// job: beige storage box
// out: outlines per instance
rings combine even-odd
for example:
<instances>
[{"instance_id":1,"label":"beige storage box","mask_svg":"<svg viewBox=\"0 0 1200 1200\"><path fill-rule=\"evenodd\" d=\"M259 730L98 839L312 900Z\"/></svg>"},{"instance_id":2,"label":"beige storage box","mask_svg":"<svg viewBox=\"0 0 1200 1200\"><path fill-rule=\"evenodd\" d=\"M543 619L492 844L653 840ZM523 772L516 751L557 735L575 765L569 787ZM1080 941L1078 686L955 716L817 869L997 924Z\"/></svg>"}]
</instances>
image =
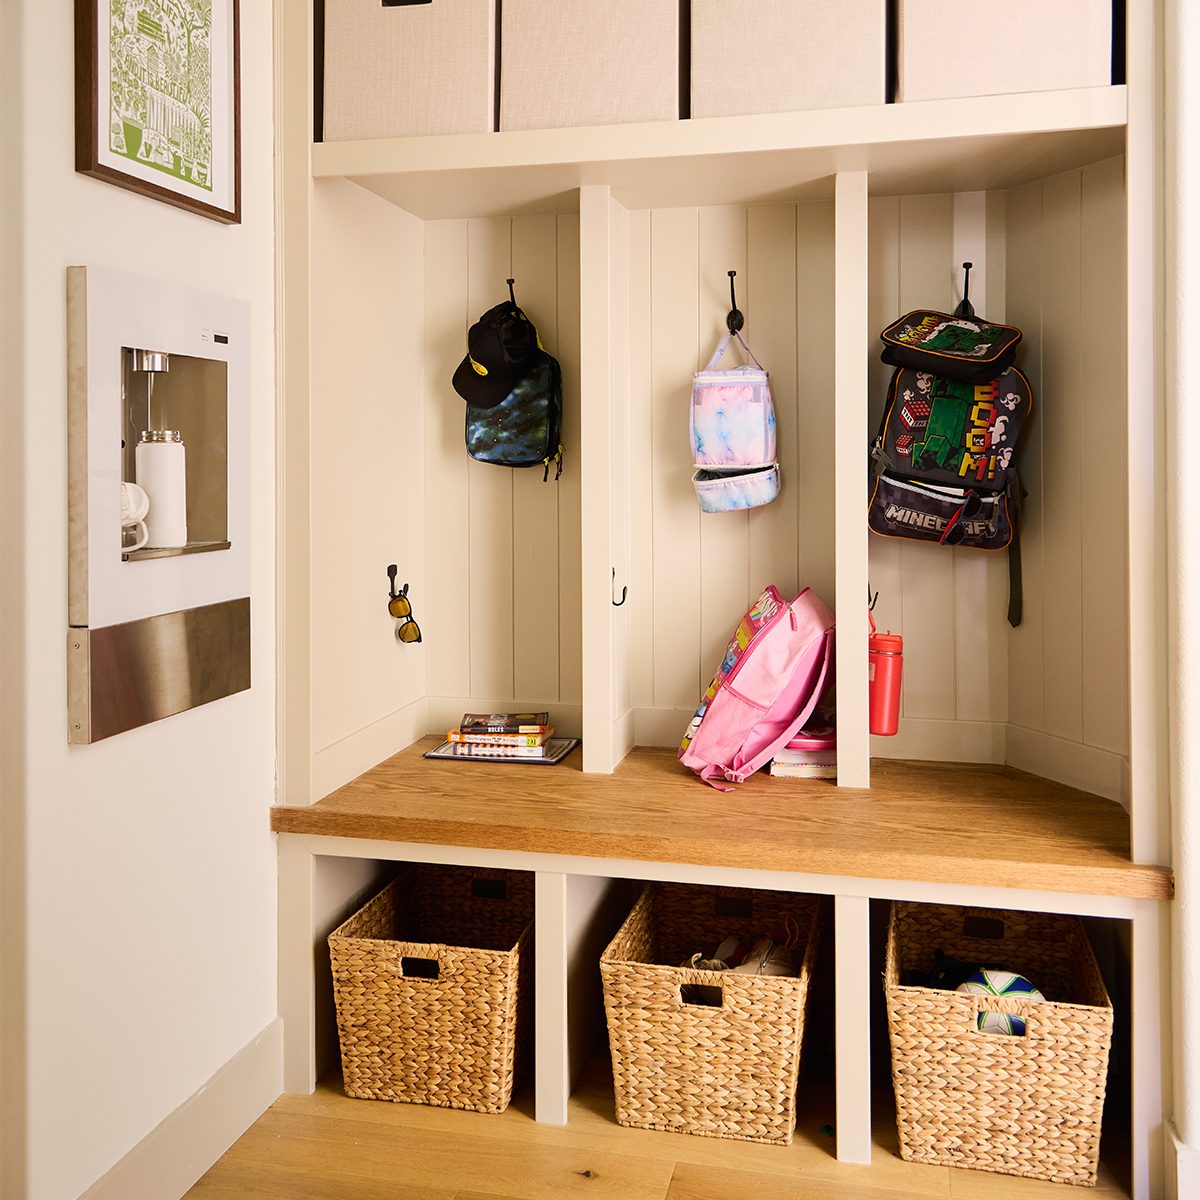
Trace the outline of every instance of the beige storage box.
<instances>
[{"instance_id":1,"label":"beige storage box","mask_svg":"<svg viewBox=\"0 0 1200 1200\"><path fill-rule=\"evenodd\" d=\"M504 0L502 8L500 129L513 130L669 120L679 117L679 3L675 0Z\"/></svg>"},{"instance_id":2,"label":"beige storage box","mask_svg":"<svg viewBox=\"0 0 1200 1200\"><path fill-rule=\"evenodd\" d=\"M323 136L328 141L493 131L494 127L495 54L495 0L444 0L410 6L384 7L379 0L326 0L325 31Z\"/></svg>"},{"instance_id":3,"label":"beige storage box","mask_svg":"<svg viewBox=\"0 0 1200 1200\"><path fill-rule=\"evenodd\" d=\"M886 953L885 988L901 1157L911 1162L962 1167L1085 1186L1096 1183L1108 1061L1113 1029L1113 1009L1079 917L897 902L892 905ZM931 972L938 951L963 963L992 963L1023 976L1041 992L1043 1000L973 994L905 983L910 971ZM990 1032L981 1018L984 1013L1004 1013L1019 1019L1024 1033Z\"/></svg>"},{"instance_id":4,"label":"beige storage box","mask_svg":"<svg viewBox=\"0 0 1200 1200\"><path fill-rule=\"evenodd\" d=\"M1004 0L898 0L898 101L906 101L1103 86L1112 82L1112 0Z\"/></svg>"},{"instance_id":5,"label":"beige storage box","mask_svg":"<svg viewBox=\"0 0 1200 1200\"><path fill-rule=\"evenodd\" d=\"M886 0L844 0L834 5L825 0L692 0L691 114L693 118L880 104L886 101Z\"/></svg>"},{"instance_id":6,"label":"beige storage box","mask_svg":"<svg viewBox=\"0 0 1200 1200\"><path fill-rule=\"evenodd\" d=\"M503 1111L530 1060L531 1046L534 881L531 873L412 863L380 893L328 936L345 1092L352 1097L442 1106L493 1113Z\"/></svg>"},{"instance_id":7,"label":"beige storage box","mask_svg":"<svg viewBox=\"0 0 1200 1200\"><path fill-rule=\"evenodd\" d=\"M631 913L601 957L601 972L613 1070L616 1118L621 1125L696 1135L789 1144L793 1135L802 1045L820 932L821 902L815 897L768 891L655 883L646 886ZM678 965L700 952L709 953L731 934L750 947L760 935L779 937L786 930L794 972L786 975L750 974Z\"/></svg>"}]
</instances>

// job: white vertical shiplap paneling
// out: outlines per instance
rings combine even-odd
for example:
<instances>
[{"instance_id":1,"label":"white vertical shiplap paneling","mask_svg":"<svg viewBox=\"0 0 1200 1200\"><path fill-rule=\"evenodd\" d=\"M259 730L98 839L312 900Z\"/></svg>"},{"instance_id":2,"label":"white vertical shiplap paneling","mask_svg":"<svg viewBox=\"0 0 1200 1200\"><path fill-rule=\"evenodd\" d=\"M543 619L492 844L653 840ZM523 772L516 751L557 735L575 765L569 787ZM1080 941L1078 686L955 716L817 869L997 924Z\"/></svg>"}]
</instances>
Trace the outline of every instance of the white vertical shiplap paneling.
<instances>
[{"instance_id":1,"label":"white vertical shiplap paneling","mask_svg":"<svg viewBox=\"0 0 1200 1200\"><path fill-rule=\"evenodd\" d=\"M552 702L559 699L559 520L557 490L551 470L549 481L544 481L544 470L535 467L511 471L512 483L513 672L515 697L523 703ZM543 345L556 357L558 344L558 251L555 215L514 217L512 224L512 266L517 302L536 325Z\"/></svg>"},{"instance_id":2,"label":"white vertical shiplap paneling","mask_svg":"<svg viewBox=\"0 0 1200 1200\"><path fill-rule=\"evenodd\" d=\"M1080 322L1081 348L1081 399L1086 408L1081 421L1082 599L1082 735L1085 743L1124 755L1129 751L1128 670L1128 525L1117 516L1127 510L1128 486L1123 465L1127 459L1125 340L1113 334L1125 326L1125 198L1124 159L1118 157L1084 168L1082 175L1081 286Z\"/></svg>"},{"instance_id":3,"label":"white vertical shiplap paneling","mask_svg":"<svg viewBox=\"0 0 1200 1200\"><path fill-rule=\"evenodd\" d=\"M700 516L700 567L701 591L700 662L702 677L710 677L719 665L733 629L754 598L749 572L749 512L705 513ZM747 219L745 207L710 207L699 210L699 254L700 298L698 315L700 359L706 359L726 329L726 316L729 310L728 269L736 270L742 286L738 301L748 320L743 336L752 336L753 320L748 301L752 285L746 270L746 239ZM728 368L746 360L740 347L733 340L720 365ZM687 414L679 424L678 436L687 439ZM696 369L705 364L697 360Z\"/></svg>"},{"instance_id":4,"label":"white vertical shiplap paneling","mask_svg":"<svg viewBox=\"0 0 1200 1200\"><path fill-rule=\"evenodd\" d=\"M467 456L464 449L464 403L449 382L466 349L467 328L475 318L468 313L468 234L466 221L438 221L425 224L423 391L425 399L425 501L429 527L426 541L429 605L414 609L422 628L428 659L428 695L470 695L470 652L472 633L466 547L470 522Z\"/></svg>"},{"instance_id":5,"label":"white vertical shiplap paneling","mask_svg":"<svg viewBox=\"0 0 1200 1200\"><path fill-rule=\"evenodd\" d=\"M469 508L469 592L471 607L471 694L510 700L514 694L513 655L513 530L512 526L513 472L509 469L472 460L468 464ZM468 221L468 308L472 322L507 295L505 280L511 273L511 220L494 218Z\"/></svg>"},{"instance_id":6,"label":"white vertical shiplap paneling","mask_svg":"<svg viewBox=\"0 0 1200 1200\"><path fill-rule=\"evenodd\" d=\"M692 465L687 429L691 377L698 360L697 316L699 308L698 252L699 216L697 209L655 210L651 215L651 327L653 415L651 433L655 464L653 480L654 523L653 560L654 697L656 707L694 708L706 679L701 682L700 637L701 618L700 513L691 483Z\"/></svg>"},{"instance_id":7,"label":"white vertical shiplap paneling","mask_svg":"<svg viewBox=\"0 0 1200 1200\"><path fill-rule=\"evenodd\" d=\"M1002 722L1007 718L1007 639L1008 565L1006 552L952 550L955 571L956 715L957 721ZM956 268L966 261L973 262L970 292L976 312L985 318L994 255L996 271L1003 271L1002 248L989 239L987 194L981 191L954 195L954 238L953 263ZM961 286L955 293L955 301L962 298Z\"/></svg>"},{"instance_id":8,"label":"white vertical shiplap paneling","mask_svg":"<svg viewBox=\"0 0 1200 1200\"><path fill-rule=\"evenodd\" d=\"M796 297L795 347L794 356L797 366L796 432L798 439L798 476L778 502L796 506L796 571L799 586L810 586L832 610L835 601L835 530L830 507L834 493L835 386L833 309L834 277L834 206L833 202L799 204L796 210L796 243L794 293Z\"/></svg>"},{"instance_id":9,"label":"white vertical shiplap paneling","mask_svg":"<svg viewBox=\"0 0 1200 1200\"><path fill-rule=\"evenodd\" d=\"M559 514L559 700L566 705L582 703L581 488L581 462L579 356L580 352L579 219L576 214L559 215L556 226L558 287L557 341L554 351L563 371L563 422L564 472L556 486Z\"/></svg>"},{"instance_id":10,"label":"white vertical shiplap paneling","mask_svg":"<svg viewBox=\"0 0 1200 1200\"><path fill-rule=\"evenodd\" d=\"M955 624L956 607L954 555L935 545L904 541L900 548L904 649L903 716L953 720L956 715L955 682L957 678ZM922 306L948 311L954 305L953 199L952 195L904 196L900 202L900 277L899 314Z\"/></svg>"},{"instance_id":11,"label":"white vertical shiplap paneling","mask_svg":"<svg viewBox=\"0 0 1200 1200\"><path fill-rule=\"evenodd\" d=\"M1039 181L1010 190L1007 205L1007 321L1023 330L1024 340L1017 360L1034 390L1034 419L1024 432L1019 458L1023 484L1027 491L1020 536L1021 565L1023 580L1023 623L1009 634L1009 718L1012 724L1040 731L1044 726L1043 614L1045 597L1043 583L1043 508L1042 467L1045 406L1056 402L1042 393L1042 263L1043 259L1042 188Z\"/></svg>"},{"instance_id":12,"label":"white vertical shiplap paneling","mask_svg":"<svg viewBox=\"0 0 1200 1200\"><path fill-rule=\"evenodd\" d=\"M1042 581L1044 592L1042 656L1045 732L1075 742L1082 740L1082 521L1083 397L1080 328L1080 291L1081 173L1075 170L1043 181L1042 370L1041 394L1047 402L1041 405L1043 529L1045 544Z\"/></svg>"},{"instance_id":13,"label":"white vertical shiplap paneling","mask_svg":"<svg viewBox=\"0 0 1200 1200\"><path fill-rule=\"evenodd\" d=\"M636 708L654 708L654 614L656 601L652 585L655 521L654 476L659 467L652 439L653 413L651 324L651 213L645 209L630 211L627 216L628 260L628 309L626 322L617 328L617 337L624 336L628 343L629 444L628 448L630 521L628 570L625 577L615 579L615 592L618 599L623 588L628 588L623 606L630 633L631 701Z\"/></svg>"},{"instance_id":14,"label":"white vertical shiplap paneling","mask_svg":"<svg viewBox=\"0 0 1200 1200\"><path fill-rule=\"evenodd\" d=\"M747 513L749 540L748 572L750 593L756 595L771 582L790 600L797 592L798 499L802 482L798 425L796 338L797 303L795 282L797 206L788 204L750 207L747 216L747 261L739 301L746 296L748 323L745 333L752 348L768 371L777 418L777 450L781 472L781 496L776 502Z\"/></svg>"}]
</instances>

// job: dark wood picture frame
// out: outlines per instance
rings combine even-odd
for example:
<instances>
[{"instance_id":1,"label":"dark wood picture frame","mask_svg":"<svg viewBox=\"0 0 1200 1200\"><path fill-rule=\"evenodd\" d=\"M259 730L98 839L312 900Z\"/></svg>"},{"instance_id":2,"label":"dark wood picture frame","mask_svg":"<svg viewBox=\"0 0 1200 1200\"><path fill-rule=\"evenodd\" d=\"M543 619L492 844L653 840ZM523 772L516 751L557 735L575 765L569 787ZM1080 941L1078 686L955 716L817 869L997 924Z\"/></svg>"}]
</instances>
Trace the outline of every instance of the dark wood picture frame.
<instances>
[{"instance_id":1,"label":"dark wood picture frame","mask_svg":"<svg viewBox=\"0 0 1200 1200\"><path fill-rule=\"evenodd\" d=\"M101 98L99 94L99 14L102 6L107 14L115 0L75 0L75 97L76 171L137 193L226 224L240 224L241 214L240 0L232 0L231 40L232 118L232 208L227 208L125 172L100 159Z\"/></svg>"}]
</instances>

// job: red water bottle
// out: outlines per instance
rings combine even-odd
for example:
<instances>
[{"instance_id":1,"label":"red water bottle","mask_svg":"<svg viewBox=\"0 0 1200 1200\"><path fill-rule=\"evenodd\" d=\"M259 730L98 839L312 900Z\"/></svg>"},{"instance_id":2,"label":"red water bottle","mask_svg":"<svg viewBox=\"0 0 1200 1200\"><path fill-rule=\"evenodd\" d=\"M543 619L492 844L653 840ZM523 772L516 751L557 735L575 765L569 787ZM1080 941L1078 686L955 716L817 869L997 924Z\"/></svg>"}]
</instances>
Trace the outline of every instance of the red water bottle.
<instances>
[{"instance_id":1,"label":"red water bottle","mask_svg":"<svg viewBox=\"0 0 1200 1200\"><path fill-rule=\"evenodd\" d=\"M869 728L871 734L891 736L897 734L900 706L903 641L902 636L890 633L878 634L873 617L869 612L872 633L869 639Z\"/></svg>"}]
</instances>

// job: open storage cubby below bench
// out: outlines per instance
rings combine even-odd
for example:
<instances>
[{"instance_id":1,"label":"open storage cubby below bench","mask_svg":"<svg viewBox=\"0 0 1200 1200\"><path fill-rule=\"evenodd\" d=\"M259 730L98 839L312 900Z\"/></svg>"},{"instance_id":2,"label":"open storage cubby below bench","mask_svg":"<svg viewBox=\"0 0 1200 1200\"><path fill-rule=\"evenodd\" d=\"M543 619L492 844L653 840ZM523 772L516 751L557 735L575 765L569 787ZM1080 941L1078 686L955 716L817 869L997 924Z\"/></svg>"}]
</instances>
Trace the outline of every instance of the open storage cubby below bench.
<instances>
[{"instance_id":1,"label":"open storage cubby below bench","mask_svg":"<svg viewBox=\"0 0 1200 1200\"><path fill-rule=\"evenodd\" d=\"M299 77L306 44L284 54L295 113L283 151L286 373L285 723L278 808L287 1089L307 1092L333 1058L320 1013L320 943L389 863L424 861L535 872L535 1110L539 1123L564 1124L599 1028L598 957L628 908L630 880L769 889L832 897L836 1157L870 1162L873 1110L887 1112L891 1083L872 1082L871 1003L879 1004L879 908L894 900L1076 915L1104 922L1129 962L1126 1138L1132 1198L1162 1195L1162 1132L1170 1047L1162 1019L1169 899L1157 600L1161 483L1142 379L1128 360L1153 312L1154 222L1146 26L1132 16L1129 86L628 126L312 144ZM887 388L877 333L903 311L956 305L964 259L975 263L971 298L982 316L1019 325L1036 407L1018 456L1026 487L1023 623L1010 630L1005 555L875 539L866 531L867 453ZM837 614L838 784L754 777L729 796L699 784L673 752L742 612L772 582L788 598L810 585ZM463 446L464 405L449 384L472 322L504 297L506 278L563 369L565 466L559 483L470 461ZM748 343L770 372L779 421L781 498L753 512L701 515L692 489L687 406L692 373L707 361L728 311L728 270L735 270ZM543 710L583 747L555 767L427 761L420 756L466 711ZM871 739L867 719L867 587L881 593L875 619L906 639L900 736ZM386 610L386 564L396 562L425 638L398 646Z\"/></svg>"},{"instance_id":2,"label":"open storage cubby below bench","mask_svg":"<svg viewBox=\"0 0 1200 1200\"><path fill-rule=\"evenodd\" d=\"M628 880L658 880L807 892L834 896L833 949L837 1156L847 1162L869 1162L873 1147L891 1147L889 1086L877 1043L871 1072L872 1006L880 1006L879 945L886 907L871 914L872 901L895 899L1107 917L1136 972L1153 953L1159 903L1172 895L1171 871L1130 862L1126 814L1116 803L1001 766L876 761L870 790L839 788L830 783L753 778L730 797L702 785L664 749L636 748L610 776L584 774L578 750L557 768L433 761L421 757L437 740L428 737L311 806L274 808L271 825L284 835L282 862L355 860L446 862L534 871L536 968L535 1108L538 1121L560 1124L573 1118L569 1097L577 1080L594 1078L593 1048L601 1020L596 993L599 955L632 902ZM1132 1134L1104 1150L1112 1169L1131 1154L1135 1178L1145 1166L1138 1144L1140 1088L1131 1082ZM1158 1033L1150 1014L1135 1014L1130 1035L1134 1060L1153 1052ZM818 1045L830 1038L828 1024L809 1033ZM304 1067L316 1078L332 1060ZM1125 1096L1111 1102L1123 1113Z\"/></svg>"}]
</instances>

